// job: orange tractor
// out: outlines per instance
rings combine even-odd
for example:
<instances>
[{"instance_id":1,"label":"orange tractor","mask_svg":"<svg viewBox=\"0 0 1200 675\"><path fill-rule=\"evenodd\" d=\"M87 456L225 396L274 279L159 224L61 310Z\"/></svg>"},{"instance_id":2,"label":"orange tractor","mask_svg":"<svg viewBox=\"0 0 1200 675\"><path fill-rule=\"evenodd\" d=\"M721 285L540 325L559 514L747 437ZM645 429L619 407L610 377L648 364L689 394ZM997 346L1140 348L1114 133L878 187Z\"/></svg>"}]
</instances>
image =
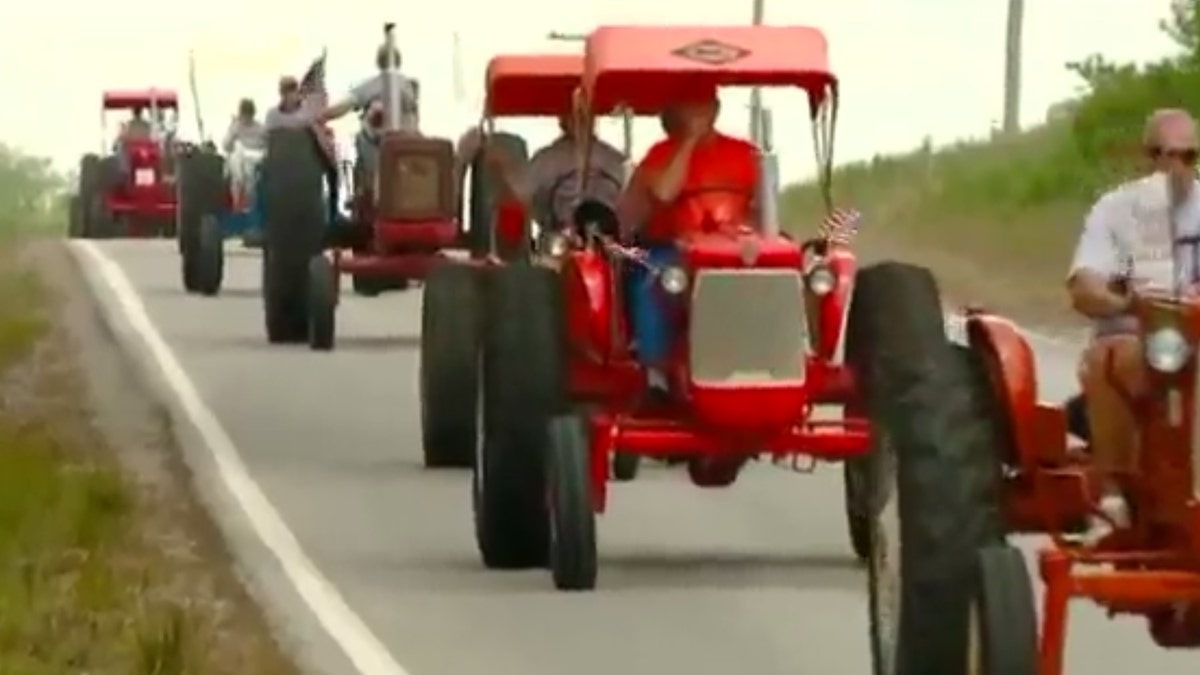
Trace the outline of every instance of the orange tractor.
<instances>
[{"instance_id":1,"label":"orange tractor","mask_svg":"<svg viewBox=\"0 0 1200 675\"><path fill-rule=\"evenodd\" d=\"M1138 460L1132 469L1116 477L1130 505L1130 523L1112 523L1111 533L1097 537L1076 536L1090 519L1104 517L1098 506L1098 472L1090 463L1086 442L1071 443L1071 436L1086 438L1089 430L1069 423L1078 407L1039 403L1034 351L1012 322L978 309L965 313L966 346L946 341L941 317L906 315L914 297L937 295L931 277L921 287L897 287L887 310L893 317L891 342L902 347L872 364L865 382L869 407L888 420L876 437L879 504L872 526L869 582L872 656L878 675L1062 675L1069 600L1086 597L1114 614L1145 616L1152 640L1166 648L1200 648L1200 427L1196 416L1200 299L1140 292L1132 300L1154 385L1149 395L1129 399L1138 422ZM1038 570L1045 585L1040 630L1032 586L1023 554L1005 541L1008 534L1049 534L1049 543L1037 553Z\"/></svg>"}]
</instances>

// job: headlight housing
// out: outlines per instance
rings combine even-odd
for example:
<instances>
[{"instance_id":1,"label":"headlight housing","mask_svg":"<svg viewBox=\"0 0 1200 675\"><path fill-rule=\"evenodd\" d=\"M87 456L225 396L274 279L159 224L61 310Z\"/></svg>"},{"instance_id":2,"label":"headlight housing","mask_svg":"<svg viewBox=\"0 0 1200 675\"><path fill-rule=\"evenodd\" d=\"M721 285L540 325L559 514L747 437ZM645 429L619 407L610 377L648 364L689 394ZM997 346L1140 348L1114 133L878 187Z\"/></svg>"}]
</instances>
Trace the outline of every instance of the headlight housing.
<instances>
[{"instance_id":1,"label":"headlight housing","mask_svg":"<svg viewBox=\"0 0 1200 675\"><path fill-rule=\"evenodd\" d=\"M817 264L810 269L806 278L806 282L809 289L813 294L819 297L824 296L831 292L836 285L836 278L832 270L827 266L823 264Z\"/></svg>"},{"instance_id":2,"label":"headlight housing","mask_svg":"<svg viewBox=\"0 0 1200 675\"><path fill-rule=\"evenodd\" d=\"M688 276L685 270L679 267L674 266L670 266L662 269L660 273L660 283L664 291L672 295L677 295L681 294L688 288L689 282Z\"/></svg>"},{"instance_id":3,"label":"headlight housing","mask_svg":"<svg viewBox=\"0 0 1200 675\"><path fill-rule=\"evenodd\" d=\"M1164 327L1155 330L1148 335L1145 342L1144 351L1147 364L1153 369L1161 373L1170 374L1180 371L1186 364L1191 351L1190 347L1184 335L1177 329L1173 327Z\"/></svg>"},{"instance_id":4,"label":"headlight housing","mask_svg":"<svg viewBox=\"0 0 1200 675\"><path fill-rule=\"evenodd\" d=\"M566 254L569 249L569 243L567 238L564 234L557 232L547 232L541 236L541 252L552 257L560 257Z\"/></svg>"}]
</instances>

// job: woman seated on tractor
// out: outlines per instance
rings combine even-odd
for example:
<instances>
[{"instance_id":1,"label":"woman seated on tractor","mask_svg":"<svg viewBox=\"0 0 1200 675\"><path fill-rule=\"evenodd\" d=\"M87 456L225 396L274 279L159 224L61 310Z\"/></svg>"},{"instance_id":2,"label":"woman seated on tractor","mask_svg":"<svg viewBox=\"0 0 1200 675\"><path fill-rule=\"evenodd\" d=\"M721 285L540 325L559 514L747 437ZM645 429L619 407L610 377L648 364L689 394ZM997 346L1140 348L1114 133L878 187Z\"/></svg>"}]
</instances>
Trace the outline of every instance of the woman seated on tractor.
<instances>
[{"instance_id":1,"label":"woman seated on tractor","mask_svg":"<svg viewBox=\"0 0 1200 675\"><path fill-rule=\"evenodd\" d=\"M758 148L751 143L719 133L714 127L720 108L715 87L699 93L664 113L663 126L668 136L651 147L638 165L622 199L618 213L626 237L644 248L651 267L659 268L675 264L677 256L676 240L690 233L757 222L756 195L760 176ZM627 290L638 359L647 370L647 384L652 402L665 401L670 390L665 368L672 342L669 320L660 304L653 276L643 266L633 266Z\"/></svg>"}]
</instances>

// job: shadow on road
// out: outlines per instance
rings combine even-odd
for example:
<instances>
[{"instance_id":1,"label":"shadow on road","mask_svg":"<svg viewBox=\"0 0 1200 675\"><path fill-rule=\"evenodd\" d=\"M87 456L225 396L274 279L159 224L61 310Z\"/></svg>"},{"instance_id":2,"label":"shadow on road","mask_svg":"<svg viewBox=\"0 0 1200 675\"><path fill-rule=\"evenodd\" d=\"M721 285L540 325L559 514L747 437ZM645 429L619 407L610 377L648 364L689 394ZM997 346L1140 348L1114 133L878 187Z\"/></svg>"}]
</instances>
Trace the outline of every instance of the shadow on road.
<instances>
[{"instance_id":1,"label":"shadow on road","mask_svg":"<svg viewBox=\"0 0 1200 675\"><path fill-rule=\"evenodd\" d=\"M386 351L401 349L420 349L420 335L414 335L362 336L346 335L338 337L335 349L340 350L363 352Z\"/></svg>"},{"instance_id":2,"label":"shadow on road","mask_svg":"<svg viewBox=\"0 0 1200 675\"><path fill-rule=\"evenodd\" d=\"M843 556L828 554L717 553L698 551L694 553L625 553L605 555L602 549L597 594L636 591L705 590L711 591L759 589L794 590L815 589L856 593L865 591L866 585L863 569L848 552ZM391 568L391 572L403 572L404 585L409 586L418 578L420 589L454 593L508 594L555 593L548 570L488 571L477 558L450 557L435 559L423 556L420 560L410 560Z\"/></svg>"},{"instance_id":3,"label":"shadow on road","mask_svg":"<svg viewBox=\"0 0 1200 675\"><path fill-rule=\"evenodd\" d=\"M605 589L620 590L659 588L702 588L711 590L757 588L815 588L853 590L865 588L861 567L849 552L844 555L791 553L787 554L740 553L690 554L624 554L606 557L601 553L601 580Z\"/></svg>"},{"instance_id":4,"label":"shadow on road","mask_svg":"<svg viewBox=\"0 0 1200 675\"><path fill-rule=\"evenodd\" d=\"M216 302L222 299L249 299L260 300L262 291L258 288L226 288L221 290L218 295L210 297L201 296L188 293L180 286L162 287L157 286L147 288L143 291L144 295L151 297L171 298L192 297L207 301Z\"/></svg>"}]
</instances>

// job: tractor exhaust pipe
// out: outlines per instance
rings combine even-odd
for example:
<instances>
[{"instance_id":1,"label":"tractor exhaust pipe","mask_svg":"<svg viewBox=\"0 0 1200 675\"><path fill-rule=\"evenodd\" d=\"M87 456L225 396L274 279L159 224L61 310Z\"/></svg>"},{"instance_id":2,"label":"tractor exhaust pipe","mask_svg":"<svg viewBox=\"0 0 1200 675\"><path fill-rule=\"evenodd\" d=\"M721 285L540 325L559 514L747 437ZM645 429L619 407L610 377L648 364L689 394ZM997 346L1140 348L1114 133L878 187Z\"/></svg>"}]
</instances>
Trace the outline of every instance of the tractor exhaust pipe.
<instances>
[{"instance_id":1,"label":"tractor exhaust pipe","mask_svg":"<svg viewBox=\"0 0 1200 675\"><path fill-rule=\"evenodd\" d=\"M402 113L402 76L400 72L400 60L394 32L395 22L384 23L384 38L381 50L385 56L382 60L381 74L383 89L382 101L383 105L383 131L388 132L398 131L401 127Z\"/></svg>"},{"instance_id":2,"label":"tractor exhaust pipe","mask_svg":"<svg viewBox=\"0 0 1200 675\"><path fill-rule=\"evenodd\" d=\"M764 235L772 236L780 234L778 211L779 173L778 159L774 152L772 118L769 110L764 109L759 113L758 128L760 136L758 140L759 148L759 156L760 180L757 197L761 222L761 230Z\"/></svg>"}]
</instances>

